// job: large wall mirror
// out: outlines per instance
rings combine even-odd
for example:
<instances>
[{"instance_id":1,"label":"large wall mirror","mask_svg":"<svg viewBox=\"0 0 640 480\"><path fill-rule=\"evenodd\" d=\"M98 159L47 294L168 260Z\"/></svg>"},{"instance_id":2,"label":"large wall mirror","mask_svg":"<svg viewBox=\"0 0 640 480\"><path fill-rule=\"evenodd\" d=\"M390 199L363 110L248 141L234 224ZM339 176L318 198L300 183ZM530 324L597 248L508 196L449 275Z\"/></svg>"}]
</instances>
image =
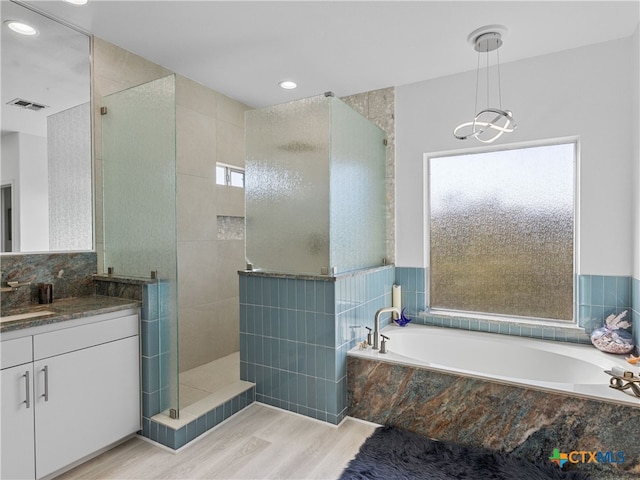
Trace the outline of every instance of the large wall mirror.
<instances>
[{"instance_id":1,"label":"large wall mirror","mask_svg":"<svg viewBox=\"0 0 640 480\"><path fill-rule=\"evenodd\" d=\"M91 158L90 53L90 37L82 33L13 2L1 1L1 95L2 99L0 177L1 183L1 252L35 252L84 251L93 249L93 216ZM27 35L18 33L10 28L10 20L34 27L35 34Z\"/></svg>"}]
</instances>

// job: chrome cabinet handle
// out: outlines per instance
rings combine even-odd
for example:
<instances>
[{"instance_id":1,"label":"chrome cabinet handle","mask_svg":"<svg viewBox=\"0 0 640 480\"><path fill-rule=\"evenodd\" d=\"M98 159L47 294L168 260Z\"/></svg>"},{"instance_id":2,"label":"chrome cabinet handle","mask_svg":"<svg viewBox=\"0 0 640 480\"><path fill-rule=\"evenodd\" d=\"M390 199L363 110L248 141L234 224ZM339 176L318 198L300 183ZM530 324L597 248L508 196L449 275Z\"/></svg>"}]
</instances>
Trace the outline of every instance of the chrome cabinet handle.
<instances>
[{"instance_id":1,"label":"chrome cabinet handle","mask_svg":"<svg viewBox=\"0 0 640 480\"><path fill-rule=\"evenodd\" d=\"M43 366L45 367L41 370L44 372L44 392L42 396L44 397L44 402L48 401L49 397L48 386L49 383L48 378L48 366Z\"/></svg>"},{"instance_id":2,"label":"chrome cabinet handle","mask_svg":"<svg viewBox=\"0 0 640 480\"><path fill-rule=\"evenodd\" d=\"M25 381L26 389L26 398L24 402L22 402L26 404L26 408L29 409L30 407L30 372L27 370L23 376L25 378L26 382Z\"/></svg>"}]
</instances>

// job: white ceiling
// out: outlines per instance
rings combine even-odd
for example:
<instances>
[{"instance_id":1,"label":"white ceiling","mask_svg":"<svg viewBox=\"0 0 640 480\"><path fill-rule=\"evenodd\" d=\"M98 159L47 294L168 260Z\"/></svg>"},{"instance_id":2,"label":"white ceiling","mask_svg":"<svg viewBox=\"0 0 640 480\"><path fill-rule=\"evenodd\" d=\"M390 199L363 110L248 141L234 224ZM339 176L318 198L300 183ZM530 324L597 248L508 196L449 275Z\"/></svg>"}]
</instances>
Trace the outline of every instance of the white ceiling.
<instances>
[{"instance_id":1,"label":"white ceiling","mask_svg":"<svg viewBox=\"0 0 640 480\"><path fill-rule=\"evenodd\" d=\"M485 24L503 24L510 30L500 51L501 63L630 36L638 26L640 0L618 1L355 1L163 1L153 0L131 1L91 0L83 7L73 6L61 0L24 2L106 40L253 107L261 107L330 91L340 96L391 86L396 86L475 69L476 54L467 42L468 33ZM300 86L295 91L284 91L277 86L282 79L294 79Z\"/></svg>"},{"instance_id":2,"label":"white ceiling","mask_svg":"<svg viewBox=\"0 0 640 480\"><path fill-rule=\"evenodd\" d=\"M33 37L27 37L11 32L4 24L1 33L1 64L2 132L21 132L39 136L46 136L47 116L90 101L90 65L88 57L90 50L89 40L87 36L33 12L9 2L1 1L1 17L3 22L8 19L26 22L38 30L39 34ZM6 104L18 98L47 106L43 110L34 111Z\"/></svg>"}]
</instances>

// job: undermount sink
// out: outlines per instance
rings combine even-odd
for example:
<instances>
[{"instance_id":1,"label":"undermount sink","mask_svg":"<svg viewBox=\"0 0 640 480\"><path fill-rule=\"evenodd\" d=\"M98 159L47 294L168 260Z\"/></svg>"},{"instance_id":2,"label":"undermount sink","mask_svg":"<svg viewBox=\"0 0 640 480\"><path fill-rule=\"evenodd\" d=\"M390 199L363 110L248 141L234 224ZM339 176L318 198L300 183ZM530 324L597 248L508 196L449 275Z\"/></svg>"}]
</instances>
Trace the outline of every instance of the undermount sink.
<instances>
[{"instance_id":1,"label":"undermount sink","mask_svg":"<svg viewBox=\"0 0 640 480\"><path fill-rule=\"evenodd\" d=\"M5 316L0 317L0 323L17 320L32 318L49 315L56 313L52 311L38 311L36 312L24 313L20 314Z\"/></svg>"}]
</instances>

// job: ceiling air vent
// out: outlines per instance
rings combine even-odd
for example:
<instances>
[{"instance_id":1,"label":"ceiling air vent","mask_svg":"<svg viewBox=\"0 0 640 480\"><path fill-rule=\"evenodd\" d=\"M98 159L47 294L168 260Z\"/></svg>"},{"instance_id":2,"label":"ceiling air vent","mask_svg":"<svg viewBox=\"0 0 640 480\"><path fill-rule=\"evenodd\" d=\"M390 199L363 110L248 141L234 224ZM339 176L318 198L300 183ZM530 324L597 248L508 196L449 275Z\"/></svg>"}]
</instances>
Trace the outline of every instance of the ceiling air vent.
<instances>
[{"instance_id":1,"label":"ceiling air vent","mask_svg":"<svg viewBox=\"0 0 640 480\"><path fill-rule=\"evenodd\" d=\"M48 106L26 100L17 98L7 103L9 105L13 105L21 108L30 110L35 111L40 111Z\"/></svg>"}]
</instances>

